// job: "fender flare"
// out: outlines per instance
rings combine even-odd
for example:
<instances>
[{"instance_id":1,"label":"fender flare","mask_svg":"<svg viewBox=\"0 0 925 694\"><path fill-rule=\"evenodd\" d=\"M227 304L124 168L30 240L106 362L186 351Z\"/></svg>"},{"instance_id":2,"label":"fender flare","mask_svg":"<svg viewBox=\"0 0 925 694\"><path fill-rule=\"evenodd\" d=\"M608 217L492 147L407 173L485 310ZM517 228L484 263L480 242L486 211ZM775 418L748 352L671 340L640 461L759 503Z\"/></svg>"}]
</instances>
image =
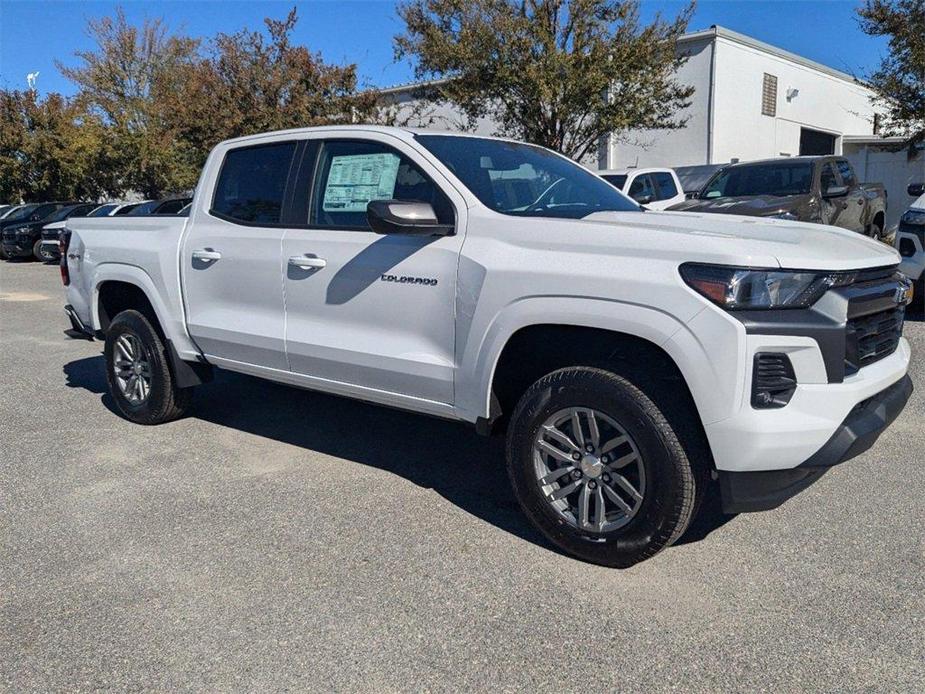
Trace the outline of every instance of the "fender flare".
<instances>
[{"instance_id":1,"label":"fender flare","mask_svg":"<svg viewBox=\"0 0 925 694\"><path fill-rule=\"evenodd\" d=\"M473 421L491 416L492 387L500 358L510 339L521 329L535 325L558 325L593 328L640 338L665 351L675 364L685 380L700 411L703 398L697 385L704 380L698 373L705 361L709 363L706 352L691 354L671 338L687 328L680 318L648 306L596 298L554 296L550 297L527 297L508 305L494 317L485 333L484 339L465 353L461 366L460 384L474 384L457 392L457 406L464 418Z\"/></svg>"},{"instance_id":2,"label":"fender flare","mask_svg":"<svg viewBox=\"0 0 925 694\"><path fill-rule=\"evenodd\" d=\"M101 328L101 321L99 313L100 303L99 295L101 286L109 281L123 282L137 287L146 296L165 335L181 359L195 360L202 354L188 334L182 318L182 312L172 311L166 304L150 275L140 267L123 263L103 263L96 266L92 281L91 321L93 329L98 332Z\"/></svg>"}]
</instances>

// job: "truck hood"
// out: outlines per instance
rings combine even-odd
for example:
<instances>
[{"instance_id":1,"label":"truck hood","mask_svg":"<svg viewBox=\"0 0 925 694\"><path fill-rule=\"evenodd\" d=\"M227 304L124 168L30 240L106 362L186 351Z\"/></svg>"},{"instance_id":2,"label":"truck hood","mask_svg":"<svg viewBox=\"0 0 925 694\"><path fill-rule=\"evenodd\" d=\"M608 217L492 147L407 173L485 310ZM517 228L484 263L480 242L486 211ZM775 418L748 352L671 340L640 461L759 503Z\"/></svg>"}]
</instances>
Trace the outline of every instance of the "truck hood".
<instances>
[{"instance_id":1,"label":"truck hood","mask_svg":"<svg viewBox=\"0 0 925 694\"><path fill-rule=\"evenodd\" d=\"M690 261L815 270L847 270L895 265L901 261L898 252L889 246L854 232L830 226L776 219L763 219L750 216L703 214L671 211L659 212L650 211L642 213L598 212L583 219L582 223L615 225L647 234L649 243L669 247Z\"/></svg>"},{"instance_id":2,"label":"truck hood","mask_svg":"<svg viewBox=\"0 0 925 694\"><path fill-rule=\"evenodd\" d=\"M796 209L807 203L811 195L796 195L783 197L763 195L761 196L735 197L725 197L710 199L697 199L687 200L671 207L671 211L681 211L728 214L734 214L760 217L773 216Z\"/></svg>"}]
</instances>

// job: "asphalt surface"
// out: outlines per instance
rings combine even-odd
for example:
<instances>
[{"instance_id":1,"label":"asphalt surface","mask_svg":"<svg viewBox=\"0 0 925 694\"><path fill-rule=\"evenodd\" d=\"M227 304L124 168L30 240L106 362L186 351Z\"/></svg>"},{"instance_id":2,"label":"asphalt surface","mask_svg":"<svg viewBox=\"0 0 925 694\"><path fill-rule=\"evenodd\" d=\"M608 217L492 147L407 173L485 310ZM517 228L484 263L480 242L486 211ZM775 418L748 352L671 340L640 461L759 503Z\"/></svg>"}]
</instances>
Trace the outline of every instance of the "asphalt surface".
<instances>
[{"instance_id":1,"label":"asphalt surface","mask_svg":"<svg viewBox=\"0 0 925 694\"><path fill-rule=\"evenodd\" d=\"M224 373L197 391L193 415L162 427L140 427L116 417L106 392L100 343L68 340L58 269L33 263L1 263L0 268L0 687L10 692L64 690L439 690L923 691L925 659L925 321L911 319L905 332L913 343L916 392L905 411L869 453L830 472L820 482L776 511L729 518L710 510L680 544L627 571L611 570L582 563L552 550L521 517L503 475L500 446L461 426Z\"/></svg>"}]
</instances>

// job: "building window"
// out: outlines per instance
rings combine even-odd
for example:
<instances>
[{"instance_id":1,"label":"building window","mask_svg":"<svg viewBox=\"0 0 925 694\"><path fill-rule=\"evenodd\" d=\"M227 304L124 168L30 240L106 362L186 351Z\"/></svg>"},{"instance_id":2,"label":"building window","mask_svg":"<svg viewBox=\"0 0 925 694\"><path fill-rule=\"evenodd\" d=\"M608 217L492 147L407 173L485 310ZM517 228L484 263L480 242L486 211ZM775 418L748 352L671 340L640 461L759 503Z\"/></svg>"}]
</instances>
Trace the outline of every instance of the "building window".
<instances>
[{"instance_id":1,"label":"building window","mask_svg":"<svg viewBox=\"0 0 925 694\"><path fill-rule=\"evenodd\" d=\"M778 78L772 74L765 73L763 77L762 102L762 114L769 116L776 116L777 94Z\"/></svg>"}]
</instances>

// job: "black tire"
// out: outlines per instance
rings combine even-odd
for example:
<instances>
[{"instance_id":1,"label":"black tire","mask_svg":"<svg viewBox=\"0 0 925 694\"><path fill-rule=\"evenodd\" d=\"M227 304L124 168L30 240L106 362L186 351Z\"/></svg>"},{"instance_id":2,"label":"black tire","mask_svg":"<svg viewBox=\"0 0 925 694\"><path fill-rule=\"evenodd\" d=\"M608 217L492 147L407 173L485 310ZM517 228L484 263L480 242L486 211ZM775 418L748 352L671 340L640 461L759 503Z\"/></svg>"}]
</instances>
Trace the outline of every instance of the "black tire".
<instances>
[{"instance_id":1,"label":"black tire","mask_svg":"<svg viewBox=\"0 0 925 694\"><path fill-rule=\"evenodd\" d=\"M2 245L0 245L0 260L9 260L9 257L7 253L2 247Z\"/></svg>"},{"instance_id":2,"label":"black tire","mask_svg":"<svg viewBox=\"0 0 925 694\"><path fill-rule=\"evenodd\" d=\"M626 378L601 368L571 367L550 373L532 385L523 396L513 412L507 438L507 467L516 497L528 518L552 543L566 552L589 562L611 567L625 568L651 557L678 539L687 528L693 516L705 477L695 471L673 427L649 397ZM534 442L543 424L556 413L571 407L590 408L612 418L635 440L645 473L646 489L639 507L627 524L610 532L598 533L583 530L568 522L552 507L541 489L534 463Z\"/></svg>"},{"instance_id":3,"label":"black tire","mask_svg":"<svg viewBox=\"0 0 925 694\"><path fill-rule=\"evenodd\" d=\"M152 425L168 422L181 417L188 411L191 400L191 388L183 389L176 387L163 342L147 318L138 311L126 310L117 315L107 330L104 351L104 358L109 391L120 413L127 419L139 424ZM139 403L133 403L124 395L117 382L115 371L115 346L120 337L127 334L133 335L140 342L144 358L150 369L150 388L145 399Z\"/></svg>"},{"instance_id":4,"label":"black tire","mask_svg":"<svg viewBox=\"0 0 925 694\"><path fill-rule=\"evenodd\" d=\"M33 245L33 254L36 259L37 260L44 263L49 263L56 259L51 254L44 251L42 239L40 239Z\"/></svg>"}]
</instances>

